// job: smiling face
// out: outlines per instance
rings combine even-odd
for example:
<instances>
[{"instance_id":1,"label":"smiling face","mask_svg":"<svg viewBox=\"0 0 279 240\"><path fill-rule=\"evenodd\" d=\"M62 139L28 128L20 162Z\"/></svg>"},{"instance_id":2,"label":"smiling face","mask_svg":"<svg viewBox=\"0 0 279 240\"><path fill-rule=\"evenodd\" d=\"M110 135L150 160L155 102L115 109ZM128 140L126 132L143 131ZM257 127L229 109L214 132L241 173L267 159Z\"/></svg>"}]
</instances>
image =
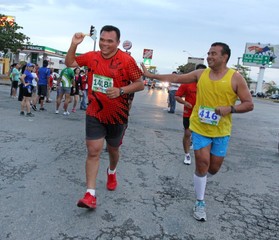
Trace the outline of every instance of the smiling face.
<instances>
[{"instance_id":1,"label":"smiling face","mask_svg":"<svg viewBox=\"0 0 279 240\"><path fill-rule=\"evenodd\" d=\"M214 68L218 68L222 66L225 66L228 58L228 55L226 54L222 54L223 47L221 46L212 46L209 50L207 58L208 66L209 67L213 69Z\"/></svg>"},{"instance_id":2,"label":"smiling face","mask_svg":"<svg viewBox=\"0 0 279 240\"><path fill-rule=\"evenodd\" d=\"M120 41L117 39L117 35L115 31L102 31L101 36L100 34L99 46L103 57L105 58L109 58L115 55L116 51L117 52Z\"/></svg>"}]
</instances>

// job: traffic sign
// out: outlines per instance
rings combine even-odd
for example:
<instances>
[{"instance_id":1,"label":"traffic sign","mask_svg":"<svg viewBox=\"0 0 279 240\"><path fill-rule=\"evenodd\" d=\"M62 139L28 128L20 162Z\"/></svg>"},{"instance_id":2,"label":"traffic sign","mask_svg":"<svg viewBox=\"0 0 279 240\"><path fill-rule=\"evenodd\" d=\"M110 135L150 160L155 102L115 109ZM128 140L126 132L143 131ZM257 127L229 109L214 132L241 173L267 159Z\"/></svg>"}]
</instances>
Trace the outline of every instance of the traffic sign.
<instances>
[{"instance_id":1,"label":"traffic sign","mask_svg":"<svg viewBox=\"0 0 279 240\"><path fill-rule=\"evenodd\" d=\"M128 40L125 40L123 43L123 48L127 51L131 49L132 47L132 42Z\"/></svg>"},{"instance_id":2,"label":"traffic sign","mask_svg":"<svg viewBox=\"0 0 279 240\"><path fill-rule=\"evenodd\" d=\"M144 49L143 52L143 58L146 59L152 59L153 54L153 50L151 49Z\"/></svg>"},{"instance_id":3,"label":"traffic sign","mask_svg":"<svg viewBox=\"0 0 279 240\"><path fill-rule=\"evenodd\" d=\"M269 63L270 56L257 54L243 54L243 58L242 61L248 63L252 63L264 65Z\"/></svg>"}]
</instances>

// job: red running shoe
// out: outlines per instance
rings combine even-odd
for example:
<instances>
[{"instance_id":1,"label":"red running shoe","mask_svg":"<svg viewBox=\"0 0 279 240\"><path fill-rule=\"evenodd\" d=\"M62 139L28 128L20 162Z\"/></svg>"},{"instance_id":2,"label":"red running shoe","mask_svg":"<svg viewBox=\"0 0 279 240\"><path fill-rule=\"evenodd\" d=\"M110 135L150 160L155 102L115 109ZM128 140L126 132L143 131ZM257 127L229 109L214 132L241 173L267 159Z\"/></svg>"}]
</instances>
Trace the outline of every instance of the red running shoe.
<instances>
[{"instance_id":1,"label":"red running shoe","mask_svg":"<svg viewBox=\"0 0 279 240\"><path fill-rule=\"evenodd\" d=\"M91 195L89 192L86 192L83 198L78 201L77 206L83 208L90 208L95 209L96 207L96 197Z\"/></svg>"},{"instance_id":2,"label":"red running shoe","mask_svg":"<svg viewBox=\"0 0 279 240\"><path fill-rule=\"evenodd\" d=\"M117 185L116 173L112 174L108 174L108 168L107 170L107 189L111 191L114 191L116 189Z\"/></svg>"}]
</instances>

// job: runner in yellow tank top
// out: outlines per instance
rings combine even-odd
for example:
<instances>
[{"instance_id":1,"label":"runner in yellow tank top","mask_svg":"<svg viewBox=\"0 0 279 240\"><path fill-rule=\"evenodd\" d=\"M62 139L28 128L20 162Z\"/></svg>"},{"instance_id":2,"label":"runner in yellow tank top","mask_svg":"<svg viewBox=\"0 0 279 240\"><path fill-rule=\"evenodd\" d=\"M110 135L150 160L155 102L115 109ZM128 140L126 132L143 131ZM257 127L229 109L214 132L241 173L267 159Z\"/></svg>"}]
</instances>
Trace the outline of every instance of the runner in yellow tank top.
<instances>
[{"instance_id":1,"label":"runner in yellow tank top","mask_svg":"<svg viewBox=\"0 0 279 240\"><path fill-rule=\"evenodd\" d=\"M224 76L220 79L214 80L210 79L210 75L211 69L207 68L201 75L198 81L197 86L199 93L196 98L196 104L193 110L190 120L190 129L195 132L201 135L209 137L218 137L229 136L231 132L232 123L232 119L231 114L224 116L218 116L215 112L215 108L219 106L232 106L235 104L237 97L236 93L233 90L231 80L233 75L235 71L231 69L228 69ZM219 120L217 125L215 125L217 119ZM208 124L201 124L202 121Z\"/></svg>"},{"instance_id":2,"label":"runner in yellow tank top","mask_svg":"<svg viewBox=\"0 0 279 240\"><path fill-rule=\"evenodd\" d=\"M197 95L196 104L193 110L190 121L190 128L192 131L192 138L195 156L196 166L194 177L194 185L196 196L196 202L194 206L193 213L194 218L200 221L206 221L206 217L204 197L205 193L207 178L208 174L216 174L219 170L226 154L231 132L231 127L232 123L231 118L231 113L242 113L252 111L254 107L251 95L244 79L239 73L227 67L227 63L230 57L231 52L228 44L217 42L212 44L208 52L207 62L209 68L204 70L196 70L186 74L166 74L162 75L149 73L143 64L142 65L145 77L154 78L163 81L183 83L197 82ZM240 103L235 106L236 98L239 98Z\"/></svg>"}]
</instances>

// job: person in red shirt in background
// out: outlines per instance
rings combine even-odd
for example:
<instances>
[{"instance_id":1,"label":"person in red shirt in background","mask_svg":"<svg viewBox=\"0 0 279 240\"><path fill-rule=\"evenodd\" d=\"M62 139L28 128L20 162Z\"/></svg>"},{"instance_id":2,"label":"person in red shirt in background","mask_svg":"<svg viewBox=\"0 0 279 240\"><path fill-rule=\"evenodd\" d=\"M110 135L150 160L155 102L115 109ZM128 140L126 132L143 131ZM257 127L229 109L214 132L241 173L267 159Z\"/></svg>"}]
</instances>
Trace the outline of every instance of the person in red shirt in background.
<instances>
[{"instance_id":1,"label":"person in red shirt in background","mask_svg":"<svg viewBox=\"0 0 279 240\"><path fill-rule=\"evenodd\" d=\"M49 85L47 91L47 95L46 102L49 103L51 102L50 96L51 90L52 92L53 84L54 76L53 74L54 70L55 69L51 68L50 69Z\"/></svg>"},{"instance_id":2,"label":"person in red shirt in background","mask_svg":"<svg viewBox=\"0 0 279 240\"><path fill-rule=\"evenodd\" d=\"M80 110L86 110L87 106L87 94L88 88L87 77L88 69L84 69L86 70L82 70L80 71L81 79L81 84L80 95L81 99L80 106Z\"/></svg>"},{"instance_id":3,"label":"person in red shirt in background","mask_svg":"<svg viewBox=\"0 0 279 240\"><path fill-rule=\"evenodd\" d=\"M196 86L197 82L192 82L194 83L185 84L181 84L175 95L175 100L180 103L184 105L183 122L184 130L183 142L183 146L185 154L184 164L189 165L191 164L190 148L191 144L191 132L189 128L190 122L190 118L192 111L193 108L196 102L196 91L197 87ZM198 64L196 67L196 71L198 69L204 69L207 67L206 66L202 64ZM184 97L185 99L182 98Z\"/></svg>"}]
</instances>

